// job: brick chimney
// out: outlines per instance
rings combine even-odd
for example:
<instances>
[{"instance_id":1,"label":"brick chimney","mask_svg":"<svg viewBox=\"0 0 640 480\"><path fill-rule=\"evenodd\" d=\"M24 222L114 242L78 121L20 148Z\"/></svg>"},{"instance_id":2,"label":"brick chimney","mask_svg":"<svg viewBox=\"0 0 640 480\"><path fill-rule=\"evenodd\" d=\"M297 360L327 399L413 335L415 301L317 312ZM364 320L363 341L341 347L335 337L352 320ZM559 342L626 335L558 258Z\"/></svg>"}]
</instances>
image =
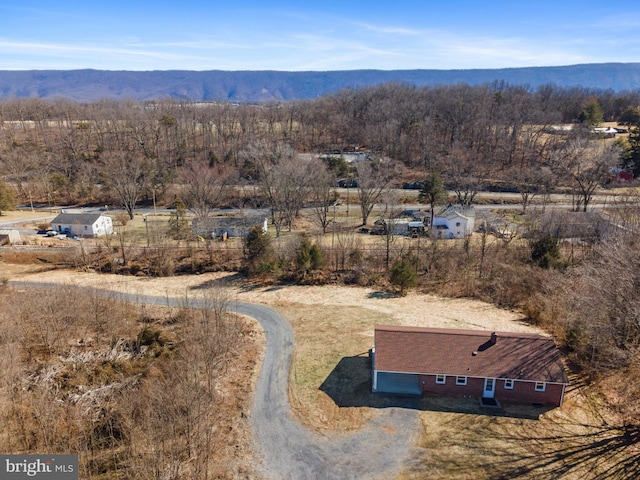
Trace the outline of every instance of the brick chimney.
<instances>
[{"instance_id":1,"label":"brick chimney","mask_svg":"<svg viewBox=\"0 0 640 480\"><path fill-rule=\"evenodd\" d=\"M497 336L496 332L492 332L491 335L490 339L490 343L494 345L494 343L495 345L497 340Z\"/></svg>"}]
</instances>

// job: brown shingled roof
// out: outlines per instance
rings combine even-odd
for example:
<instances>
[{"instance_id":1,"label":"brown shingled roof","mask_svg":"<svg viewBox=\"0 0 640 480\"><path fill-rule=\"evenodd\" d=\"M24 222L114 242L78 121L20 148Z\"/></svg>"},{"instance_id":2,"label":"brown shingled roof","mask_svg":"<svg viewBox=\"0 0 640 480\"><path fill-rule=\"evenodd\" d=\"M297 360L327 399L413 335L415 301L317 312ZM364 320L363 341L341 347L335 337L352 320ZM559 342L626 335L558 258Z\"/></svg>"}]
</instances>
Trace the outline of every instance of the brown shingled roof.
<instances>
[{"instance_id":1,"label":"brown shingled roof","mask_svg":"<svg viewBox=\"0 0 640 480\"><path fill-rule=\"evenodd\" d=\"M569 383L560 355L552 339L536 334L497 332L495 344L490 341L492 332L469 330L445 329L375 325L375 371L432 374L515 379L552 383Z\"/></svg>"}]
</instances>

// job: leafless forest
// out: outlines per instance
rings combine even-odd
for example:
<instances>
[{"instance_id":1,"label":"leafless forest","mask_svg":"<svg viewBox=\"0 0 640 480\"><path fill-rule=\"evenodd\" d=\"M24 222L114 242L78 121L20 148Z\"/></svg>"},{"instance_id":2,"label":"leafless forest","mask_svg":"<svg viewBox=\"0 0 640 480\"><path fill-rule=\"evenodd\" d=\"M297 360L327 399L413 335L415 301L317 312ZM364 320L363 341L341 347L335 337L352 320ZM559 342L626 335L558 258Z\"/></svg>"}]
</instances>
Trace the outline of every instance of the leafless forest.
<instances>
[{"instance_id":1,"label":"leafless forest","mask_svg":"<svg viewBox=\"0 0 640 480\"><path fill-rule=\"evenodd\" d=\"M640 93L542 87L536 90L502 84L421 88L393 84L341 92L314 100L255 105L197 104L170 100L151 102L105 101L87 104L59 100L17 99L0 103L0 210L18 203L40 205L114 205L125 210L131 220L140 206L161 205L191 212L196 218L208 218L217 207L267 208L280 241L254 233L234 255L209 244L189 248L169 261L168 250L120 249L99 249L67 263L100 270L159 275L215 269L239 269L268 281L339 282L406 287L451 296L475 297L520 310L555 337L572 369L599 386L608 405L618 413L621 438L630 445L640 441L640 272L639 225L640 193L633 182L620 189L614 185L615 171L640 172ZM95 462L84 467L95 476L122 460L133 473L138 462L155 462L137 455L137 442L154 442L166 458L182 458L212 439L198 429L216 412L206 407L216 400L215 387L205 381L239 338L241 326L225 318L217 307L196 317L149 318L132 308L114 304L97 308L107 300L80 296L74 316L54 297L40 296L32 302L8 303L3 312L2 361L8 404L3 406L5 429L0 437L3 451L84 450ZM398 206L392 192L407 182L424 182L421 198L424 204L450 201L473 206L480 191L517 191L519 207L512 220L526 226L527 235L494 237L485 231L468 240L448 242L426 238L417 246L401 246L389 235L375 251L361 243L354 228L336 228L332 215L338 180L351 178L357 183L353 195L361 226L370 225L374 205L390 218ZM604 189L615 199L601 210L615 228L595 241L563 244L538 222L553 193L567 193L574 213L592 211L595 195ZM64 354L67 341L88 339L103 347L92 371L77 372L70 357L63 371L33 370L49 357ZM127 379L114 391L89 390L71 403L52 403L51 394L81 376L98 385L102 378L118 378L126 356ZM188 321L205 328L221 328L228 341L214 346L183 340L194 333L179 328ZM594 129L610 121L627 132L608 138ZM367 159L352 165L344 161L344 152L367 152ZM196 455L189 468L200 473L213 467ZM285 235L299 230L303 208L310 236ZM161 415L170 415L175 434L160 430ZM186 230L179 215L170 228L175 239ZM106 331L106 316L123 318L116 331ZM331 250L320 239L324 233L332 235ZM155 379L151 387L136 387L149 376ZM179 362L190 375L174 375ZM128 400L112 408L114 395ZM81 420L80 411L89 412L92 423ZM402 260L413 267L403 278ZM178 346L196 344L194 352ZM317 154L338 152L322 160ZM572 124L570 132L555 127Z\"/></svg>"},{"instance_id":2,"label":"leafless forest","mask_svg":"<svg viewBox=\"0 0 640 480\"><path fill-rule=\"evenodd\" d=\"M576 155L584 145L584 132L604 121L624 121L637 126L637 119L631 114L640 102L639 92L618 94L578 89L566 90L548 86L531 92L524 88L498 84L482 87L459 86L416 88L399 83L357 90L348 90L315 100L258 105L196 104L171 100L145 103L108 100L87 104L62 100L17 99L0 103L2 175L15 186L20 202L67 204L95 202L102 204L123 204L127 208L156 196L160 202L171 202L175 185L183 186L191 208L201 211L204 201L221 206L231 201L197 185L197 180L215 186L220 182L258 186L274 167L301 176L285 161L296 154L361 149L387 161L386 182L401 184L404 179L421 181L430 173L437 170L449 188L461 193L461 201L473 201L473 193L490 187L549 188L561 185L582 189L582 180L570 178L576 173ZM547 135L551 125L575 123L571 135ZM338 160L328 165L331 175L342 176L354 175ZM635 145L625 145L625 156L633 159ZM303 170L299 161L294 164L296 170ZM636 168L628 162L623 167Z\"/></svg>"}]
</instances>

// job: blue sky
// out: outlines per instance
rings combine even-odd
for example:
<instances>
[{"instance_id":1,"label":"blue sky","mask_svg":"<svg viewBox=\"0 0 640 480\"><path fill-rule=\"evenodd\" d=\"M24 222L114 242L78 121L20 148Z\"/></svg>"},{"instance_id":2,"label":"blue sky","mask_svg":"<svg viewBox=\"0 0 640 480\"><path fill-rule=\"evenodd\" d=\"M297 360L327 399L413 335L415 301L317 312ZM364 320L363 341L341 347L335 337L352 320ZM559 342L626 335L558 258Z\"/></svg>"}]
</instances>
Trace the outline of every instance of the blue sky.
<instances>
[{"instance_id":1,"label":"blue sky","mask_svg":"<svg viewBox=\"0 0 640 480\"><path fill-rule=\"evenodd\" d=\"M162 0L60 1L0 0L0 70L50 69L163 70L264 70L313 71L364 69L459 69L565 65L608 62L640 62L640 2L612 2L585 0L438 0L404 0L272 1Z\"/></svg>"}]
</instances>

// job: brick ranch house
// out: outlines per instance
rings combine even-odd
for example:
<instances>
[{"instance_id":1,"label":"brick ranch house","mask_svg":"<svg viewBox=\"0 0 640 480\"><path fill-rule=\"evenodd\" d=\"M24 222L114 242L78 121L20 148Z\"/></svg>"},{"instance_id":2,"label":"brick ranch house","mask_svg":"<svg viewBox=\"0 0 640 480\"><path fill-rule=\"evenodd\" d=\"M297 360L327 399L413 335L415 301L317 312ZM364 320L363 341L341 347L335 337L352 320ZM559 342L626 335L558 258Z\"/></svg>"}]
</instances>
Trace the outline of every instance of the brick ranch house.
<instances>
[{"instance_id":1,"label":"brick ranch house","mask_svg":"<svg viewBox=\"0 0 640 480\"><path fill-rule=\"evenodd\" d=\"M376 325L372 353L372 392L412 394L432 393L450 396L468 396L486 400L510 403L561 406L566 388L569 383L559 352L551 338L536 334L466 330Z\"/></svg>"}]
</instances>

